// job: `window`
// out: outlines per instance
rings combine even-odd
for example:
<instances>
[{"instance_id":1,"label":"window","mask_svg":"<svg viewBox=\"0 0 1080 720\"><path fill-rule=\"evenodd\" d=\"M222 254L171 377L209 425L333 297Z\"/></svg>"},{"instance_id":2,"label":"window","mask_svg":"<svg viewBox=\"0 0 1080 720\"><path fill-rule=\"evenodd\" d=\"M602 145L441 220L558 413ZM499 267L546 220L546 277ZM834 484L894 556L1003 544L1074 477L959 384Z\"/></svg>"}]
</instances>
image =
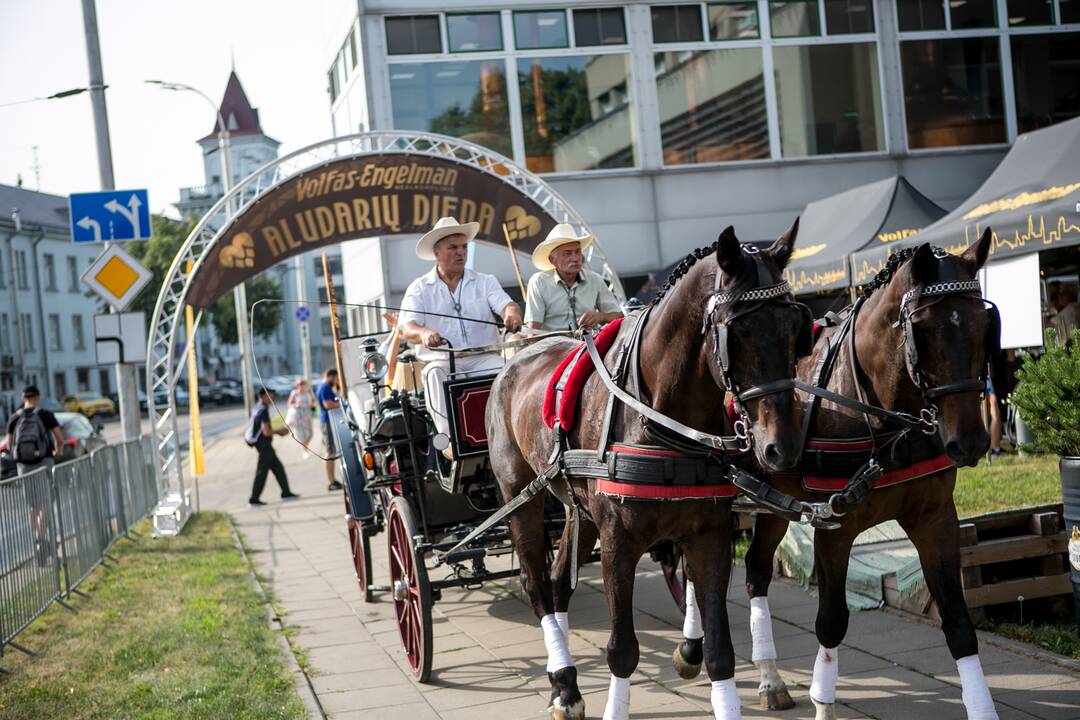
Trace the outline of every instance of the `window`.
<instances>
[{"instance_id":1,"label":"window","mask_svg":"<svg viewBox=\"0 0 1080 720\"><path fill-rule=\"evenodd\" d=\"M946 28L944 4L941 0L897 0L898 29L903 32L942 29Z\"/></svg>"},{"instance_id":2,"label":"window","mask_svg":"<svg viewBox=\"0 0 1080 720\"><path fill-rule=\"evenodd\" d=\"M701 12L700 5L688 5L656 6L651 7L651 14L653 38L654 43L696 42L703 39Z\"/></svg>"},{"instance_id":3,"label":"window","mask_svg":"<svg viewBox=\"0 0 1080 720\"><path fill-rule=\"evenodd\" d=\"M817 0L798 0L782 2L770 0L769 5L770 11L771 33L773 37L794 37L815 36L821 34L819 10Z\"/></svg>"},{"instance_id":4,"label":"window","mask_svg":"<svg viewBox=\"0 0 1080 720\"><path fill-rule=\"evenodd\" d=\"M1016 35L1011 38L1012 58L1018 132L1026 132L1080 116L1080 55L1080 33L1045 35Z\"/></svg>"},{"instance_id":5,"label":"window","mask_svg":"<svg viewBox=\"0 0 1080 720\"><path fill-rule=\"evenodd\" d=\"M35 351L34 335L31 324L32 320L30 313L20 313L19 322L19 331L22 338L22 345L25 350L30 351Z\"/></svg>"},{"instance_id":6,"label":"window","mask_svg":"<svg viewBox=\"0 0 1080 720\"><path fill-rule=\"evenodd\" d=\"M728 2L707 5L709 32L710 40L756 39L760 36L758 15L756 2Z\"/></svg>"},{"instance_id":7,"label":"window","mask_svg":"<svg viewBox=\"0 0 1080 720\"><path fill-rule=\"evenodd\" d=\"M392 65L389 72L394 128L435 132L478 143L506 155L511 153L509 121L503 60L491 61L471 61Z\"/></svg>"},{"instance_id":8,"label":"window","mask_svg":"<svg viewBox=\"0 0 1080 720\"><path fill-rule=\"evenodd\" d=\"M0 351L7 352L11 351L11 346L9 322L9 317L7 313L0 313Z\"/></svg>"},{"instance_id":9,"label":"window","mask_svg":"<svg viewBox=\"0 0 1080 720\"><path fill-rule=\"evenodd\" d=\"M99 369L99 387L101 395L106 396L109 394L111 386L110 383L110 372L106 369Z\"/></svg>"},{"instance_id":10,"label":"window","mask_svg":"<svg viewBox=\"0 0 1080 720\"><path fill-rule=\"evenodd\" d=\"M54 255L46 252L43 256L43 267L45 278L45 290L55 292L57 289L56 280L55 259Z\"/></svg>"},{"instance_id":11,"label":"window","mask_svg":"<svg viewBox=\"0 0 1080 720\"><path fill-rule=\"evenodd\" d=\"M874 43L800 46L778 46L773 49L782 154L787 157L825 154L878 151L884 149L884 134L881 116L879 77Z\"/></svg>"},{"instance_id":12,"label":"window","mask_svg":"<svg viewBox=\"0 0 1080 720\"><path fill-rule=\"evenodd\" d=\"M68 256L66 260L69 290L71 292L79 292L80 288L80 278L78 270L78 257Z\"/></svg>"},{"instance_id":13,"label":"window","mask_svg":"<svg viewBox=\"0 0 1080 720\"><path fill-rule=\"evenodd\" d=\"M72 322L74 349L79 350L85 350L85 342L83 320L83 316L77 314L72 316Z\"/></svg>"},{"instance_id":14,"label":"window","mask_svg":"<svg viewBox=\"0 0 1080 720\"><path fill-rule=\"evenodd\" d=\"M17 288L20 290L29 290L29 277L26 253L23 249L16 252L16 276Z\"/></svg>"},{"instance_id":15,"label":"window","mask_svg":"<svg viewBox=\"0 0 1080 720\"><path fill-rule=\"evenodd\" d=\"M58 351L63 349L59 314L54 314L50 313L48 317L49 343L49 349L53 351Z\"/></svg>"},{"instance_id":16,"label":"window","mask_svg":"<svg viewBox=\"0 0 1080 720\"><path fill-rule=\"evenodd\" d=\"M350 70L355 69L357 62L357 56L356 35L353 28L350 28L349 36L347 42L348 46L349 68Z\"/></svg>"},{"instance_id":17,"label":"window","mask_svg":"<svg viewBox=\"0 0 1080 720\"><path fill-rule=\"evenodd\" d=\"M997 37L903 41L900 46L907 126L908 146L913 149L1000 143L1006 141L1001 74Z\"/></svg>"},{"instance_id":18,"label":"window","mask_svg":"<svg viewBox=\"0 0 1080 720\"><path fill-rule=\"evenodd\" d=\"M949 4L952 29L988 28L997 27L996 9L995 11L996 0L964 0L960 3L956 0L950 0Z\"/></svg>"},{"instance_id":19,"label":"window","mask_svg":"<svg viewBox=\"0 0 1080 720\"><path fill-rule=\"evenodd\" d=\"M603 168L631 167L635 163L629 89L629 58L622 54L564 57L520 58L517 64L527 168L534 172L556 172Z\"/></svg>"},{"instance_id":20,"label":"window","mask_svg":"<svg viewBox=\"0 0 1080 720\"><path fill-rule=\"evenodd\" d=\"M561 10L553 11L535 11L513 12L513 19L516 48L523 49L564 48L569 46L565 12Z\"/></svg>"},{"instance_id":21,"label":"window","mask_svg":"<svg viewBox=\"0 0 1080 720\"><path fill-rule=\"evenodd\" d=\"M53 382L54 386L53 390L58 398L61 399L68 395L66 377L66 372L59 371L54 373Z\"/></svg>"},{"instance_id":22,"label":"window","mask_svg":"<svg viewBox=\"0 0 1080 720\"><path fill-rule=\"evenodd\" d=\"M824 5L827 31L831 35L874 32L873 7L872 0L824 0Z\"/></svg>"},{"instance_id":23,"label":"window","mask_svg":"<svg viewBox=\"0 0 1080 720\"><path fill-rule=\"evenodd\" d=\"M439 25L439 15L426 15L424 16L396 17L386 17L385 24L387 47L387 53L391 55L425 53L442 53L442 46Z\"/></svg>"},{"instance_id":24,"label":"window","mask_svg":"<svg viewBox=\"0 0 1080 720\"><path fill-rule=\"evenodd\" d=\"M2 253L0 253L0 288L6 288L7 284L7 278L4 267L4 257Z\"/></svg>"},{"instance_id":25,"label":"window","mask_svg":"<svg viewBox=\"0 0 1080 720\"><path fill-rule=\"evenodd\" d=\"M1007 5L1008 26L1041 25L1052 25L1054 21L1053 4L1052 0L1008 0Z\"/></svg>"},{"instance_id":26,"label":"window","mask_svg":"<svg viewBox=\"0 0 1080 720\"><path fill-rule=\"evenodd\" d=\"M664 164L672 165L766 158L770 155L762 55L758 47L690 52L669 52L655 54L658 101Z\"/></svg>"},{"instance_id":27,"label":"window","mask_svg":"<svg viewBox=\"0 0 1080 720\"><path fill-rule=\"evenodd\" d=\"M1060 12L1059 22L1064 23L1080 23L1080 0L1059 0L1059 14Z\"/></svg>"},{"instance_id":28,"label":"window","mask_svg":"<svg viewBox=\"0 0 1080 720\"><path fill-rule=\"evenodd\" d=\"M627 44L624 13L622 8L603 8L601 9L573 9L575 44L577 47Z\"/></svg>"},{"instance_id":29,"label":"window","mask_svg":"<svg viewBox=\"0 0 1080 720\"><path fill-rule=\"evenodd\" d=\"M332 67L328 74L328 90L332 102L337 98L340 90L338 84L336 69L336 63ZM218 178L214 177L214 181L217 182Z\"/></svg>"},{"instance_id":30,"label":"window","mask_svg":"<svg viewBox=\"0 0 1080 720\"><path fill-rule=\"evenodd\" d=\"M88 368L76 368L76 376L77 392L90 392L90 373Z\"/></svg>"},{"instance_id":31,"label":"window","mask_svg":"<svg viewBox=\"0 0 1080 720\"><path fill-rule=\"evenodd\" d=\"M484 14L452 15L448 14L446 17L449 52L465 52L501 50L503 46L500 17L498 13L482 13Z\"/></svg>"}]
</instances>

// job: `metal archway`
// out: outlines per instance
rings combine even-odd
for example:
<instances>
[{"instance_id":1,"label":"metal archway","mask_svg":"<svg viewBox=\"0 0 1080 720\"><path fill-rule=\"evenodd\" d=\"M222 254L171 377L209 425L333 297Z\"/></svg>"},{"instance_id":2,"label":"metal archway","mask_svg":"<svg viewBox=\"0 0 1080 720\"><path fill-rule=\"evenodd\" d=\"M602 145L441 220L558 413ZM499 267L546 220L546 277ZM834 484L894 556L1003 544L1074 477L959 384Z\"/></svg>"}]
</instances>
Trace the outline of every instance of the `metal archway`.
<instances>
[{"instance_id":1,"label":"metal archway","mask_svg":"<svg viewBox=\"0 0 1080 720\"><path fill-rule=\"evenodd\" d=\"M491 175L534 201L559 222L570 223L588 232L587 225L574 209L542 179L500 154L467 141L430 133L398 131L378 131L335 138L311 145L267 164L242 181L212 207L186 239L163 280L151 322L147 368L147 402L154 440L154 458L162 504L179 513L177 523L182 524L190 513L180 457L180 436L174 388L184 368L185 343L177 342L183 335L183 314L192 279L231 224L263 196L293 177L333 161L376 154L403 154L448 159ZM619 289L618 280L597 242L592 244L593 255L602 265L605 274ZM155 400L155 393L166 389L168 404L160 408Z\"/></svg>"}]
</instances>

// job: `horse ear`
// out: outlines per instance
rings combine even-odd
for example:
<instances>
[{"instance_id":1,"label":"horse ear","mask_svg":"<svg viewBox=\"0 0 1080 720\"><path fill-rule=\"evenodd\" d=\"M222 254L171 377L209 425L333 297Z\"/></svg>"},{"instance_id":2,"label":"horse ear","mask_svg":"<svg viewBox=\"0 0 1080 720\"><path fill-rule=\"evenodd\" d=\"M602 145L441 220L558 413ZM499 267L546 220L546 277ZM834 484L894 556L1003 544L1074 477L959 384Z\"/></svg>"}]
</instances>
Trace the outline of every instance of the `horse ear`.
<instances>
[{"instance_id":1,"label":"horse ear","mask_svg":"<svg viewBox=\"0 0 1080 720\"><path fill-rule=\"evenodd\" d=\"M718 239L717 246L717 261L721 269L727 274L732 276L736 274L742 259L742 249L732 226L728 226L723 230Z\"/></svg>"},{"instance_id":2,"label":"horse ear","mask_svg":"<svg viewBox=\"0 0 1080 720\"><path fill-rule=\"evenodd\" d=\"M922 243L913 255L911 267L912 279L914 283L925 283L933 281L936 277L936 266L938 261L934 254L933 250L929 243Z\"/></svg>"},{"instance_id":3,"label":"horse ear","mask_svg":"<svg viewBox=\"0 0 1080 720\"><path fill-rule=\"evenodd\" d=\"M783 270L789 262L794 249L798 233L800 218L797 216L792 226L773 243L764 253L774 261L778 270Z\"/></svg>"},{"instance_id":4,"label":"horse ear","mask_svg":"<svg viewBox=\"0 0 1080 720\"><path fill-rule=\"evenodd\" d=\"M991 228L987 227L982 234L979 240L968 247L960 256L960 260L973 276L985 263L988 256L993 234Z\"/></svg>"}]
</instances>

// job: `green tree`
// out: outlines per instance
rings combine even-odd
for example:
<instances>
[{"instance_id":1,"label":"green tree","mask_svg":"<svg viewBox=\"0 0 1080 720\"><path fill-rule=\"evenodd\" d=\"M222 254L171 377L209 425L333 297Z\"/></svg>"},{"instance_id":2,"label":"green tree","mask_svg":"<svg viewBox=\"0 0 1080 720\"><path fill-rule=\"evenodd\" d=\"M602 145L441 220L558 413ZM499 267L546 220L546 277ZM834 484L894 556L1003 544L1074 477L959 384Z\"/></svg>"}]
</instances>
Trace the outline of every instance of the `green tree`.
<instances>
[{"instance_id":1,"label":"green tree","mask_svg":"<svg viewBox=\"0 0 1080 720\"><path fill-rule=\"evenodd\" d=\"M209 319L216 331L221 341L227 344L235 344L238 338L237 334L234 298L231 292L220 298L208 308ZM264 303L255 307L252 331L255 336L265 339L273 335L282 321L282 305L278 303ZM245 285L249 307L259 300L279 300L283 299L280 281L265 273L246 281Z\"/></svg>"}]
</instances>

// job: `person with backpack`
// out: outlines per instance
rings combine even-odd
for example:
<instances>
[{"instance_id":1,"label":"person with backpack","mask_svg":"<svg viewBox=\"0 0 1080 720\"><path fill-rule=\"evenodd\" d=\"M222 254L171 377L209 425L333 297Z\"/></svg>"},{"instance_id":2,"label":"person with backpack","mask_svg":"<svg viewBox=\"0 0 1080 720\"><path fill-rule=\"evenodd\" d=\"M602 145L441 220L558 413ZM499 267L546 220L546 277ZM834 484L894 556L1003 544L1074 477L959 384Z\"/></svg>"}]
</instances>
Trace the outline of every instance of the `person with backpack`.
<instances>
[{"instance_id":1,"label":"person with backpack","mask_svg":"<svg viewBox=\"0 0 1080 720\"><path fill-rule=\"evenodd\" d=\"M272 471L281 491L281 500L290 500L300 497L290 490L285 469L272 446L273 435L285 435L289 433L288 428L272 429L269 409L270 403L270 391L265 387L258 392L254 411L245 435L246 443L258 451L258 461L251 494L249 500L250 506L261 506L267 504L260 499L268 473Z\"/></svg>"},{"instance_id":2,"label":"person with backpack","mask_svg":"<svg viewBox=\"0 0 1080 720\"><path fill-rule=\"evenodd\" d=\"M39 406L41 399L40 391L35 385L28 385L22 393L23 406L10 417L7 427L7 447L16 461L18 475L24 475L43 467L51 467L61 456L64 440L57 419L53 413Z\"/></svg>"}]
</instances>

